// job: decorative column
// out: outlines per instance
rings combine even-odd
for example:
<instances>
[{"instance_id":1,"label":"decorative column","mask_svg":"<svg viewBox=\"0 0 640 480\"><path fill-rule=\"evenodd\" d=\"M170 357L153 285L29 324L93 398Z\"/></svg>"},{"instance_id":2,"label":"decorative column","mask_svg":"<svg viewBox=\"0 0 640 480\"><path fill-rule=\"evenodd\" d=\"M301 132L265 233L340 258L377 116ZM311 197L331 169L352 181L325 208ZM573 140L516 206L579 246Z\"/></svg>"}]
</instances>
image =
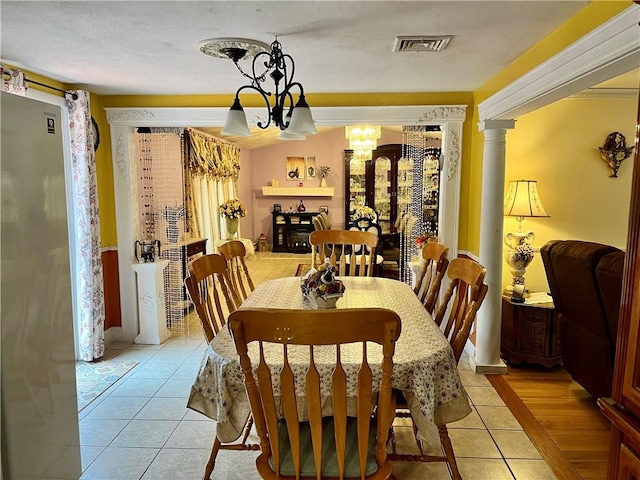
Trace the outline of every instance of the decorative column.
<instances>
[{"instance_id":1,"label":"decorative column","mask_svg":"<svg viewBox=\"0 0 640 480\"><path fill-rule=\"evenodd\" d=\"M138 307L140 332L135 339L136 344L161 344L172 335L166 324L165 298L164 291L163 270L169 264L169 260L157 260L153 262L132 264L132 268L137 273Z\"/></svg>"},{"instance_id":2,"label":"decorative column","mask_svg":"<svg viewBox=\"0 0 640 480\"><path fill-rule=\"evenodd\" d=\"M480 262L487 270L485 281L488 286L488 293L478 313L476 323L476 341L475 358L471 360L476 373L506 373L506 366L500 357L501 329L501 320L503 220L504 199L506 130L514 128L516 120L491 120L480 122L479 129L484 132L481 214L480 233Z\"/></svg>"}]
</instances>

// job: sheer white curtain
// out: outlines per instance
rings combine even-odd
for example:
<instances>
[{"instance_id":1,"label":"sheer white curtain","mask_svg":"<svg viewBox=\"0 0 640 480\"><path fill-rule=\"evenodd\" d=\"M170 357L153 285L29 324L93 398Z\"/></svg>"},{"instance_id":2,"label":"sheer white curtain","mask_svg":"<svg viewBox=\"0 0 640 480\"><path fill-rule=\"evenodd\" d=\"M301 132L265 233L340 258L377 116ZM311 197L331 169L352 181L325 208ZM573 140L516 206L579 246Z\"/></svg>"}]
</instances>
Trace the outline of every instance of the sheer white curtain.
<instances>
[{"instance_id":1,"label":"sheer white curtain","mask_svg":"<svg viewBox=\"0 0 640 480\"><path fill-rule=\"evenodd\" d=\"M95 159L93 148L94 143L89 102L89 91L77 90L77 100L68 100L69 112L72 162L74 218L68 221L74 222L76 241L71 247L75 250L76 265L77 299L79 359L89 361L104 355L104 322L105 318L103 269L101 261L100 236L100 222L98 212L97 177Z\"/></svg>"},{"instance_id":2,"label":"sheer white curtain","mask_svg":"<svg viewBox=\"0 0 640 480\"><path fill-rule=\"evenodd\" d=\"M240 168L239 163L239 149L233 145L227 144L205 134L191 129L187 129L189 152L188 165L189 203L194 231L199 238L207 238L207 252L216 252L219 244L227 237L226 224L222 219L218 207L227 200L237 198L237 181ZM239 227L237 235L241 236Z\"/></svg>"}]
</instances>

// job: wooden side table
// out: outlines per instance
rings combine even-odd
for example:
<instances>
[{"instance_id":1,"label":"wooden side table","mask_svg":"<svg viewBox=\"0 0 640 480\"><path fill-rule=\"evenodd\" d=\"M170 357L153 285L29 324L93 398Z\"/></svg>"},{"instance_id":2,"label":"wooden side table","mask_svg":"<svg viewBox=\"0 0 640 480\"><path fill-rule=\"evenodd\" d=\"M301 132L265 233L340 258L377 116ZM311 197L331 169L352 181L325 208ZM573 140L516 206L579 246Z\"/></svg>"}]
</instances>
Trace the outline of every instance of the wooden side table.
<instances>
[{"instance_id":1,"label":"wooden side table","mask_svg":"<svg viewBox=\"0 0 640 480\"><path fill-rule=\"evenodd\" d=\"M503 296L502 306L501 352L505 361L515 365L524 362L551 367L562 363L559 331L554 306L552 302L537 304L513 303L508 296Z\"/></svg>"}]
</instances>

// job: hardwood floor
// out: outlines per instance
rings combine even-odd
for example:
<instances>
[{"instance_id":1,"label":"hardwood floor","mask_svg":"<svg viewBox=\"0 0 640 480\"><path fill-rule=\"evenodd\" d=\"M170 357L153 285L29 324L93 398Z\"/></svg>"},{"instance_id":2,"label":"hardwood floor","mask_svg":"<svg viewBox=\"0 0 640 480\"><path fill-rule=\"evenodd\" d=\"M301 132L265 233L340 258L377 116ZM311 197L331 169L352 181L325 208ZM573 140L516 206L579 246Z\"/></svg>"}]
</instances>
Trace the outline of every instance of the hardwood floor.
<instances>
[{"instance_id":1,"label":"hardwood floor","mask_svg":"<svg viewBox=\"0 0 640 480\"><path fill-rule=\"evenodd\" d=\"M549 369L541 367L513 368L509 366L507 375L486 375L489 380L515 416L554 472L558 479L563 480L596 479L601 480L606 478L609 448L610 424L600 412L595 400L560 367Z\"/></svg>"}]
</instances>

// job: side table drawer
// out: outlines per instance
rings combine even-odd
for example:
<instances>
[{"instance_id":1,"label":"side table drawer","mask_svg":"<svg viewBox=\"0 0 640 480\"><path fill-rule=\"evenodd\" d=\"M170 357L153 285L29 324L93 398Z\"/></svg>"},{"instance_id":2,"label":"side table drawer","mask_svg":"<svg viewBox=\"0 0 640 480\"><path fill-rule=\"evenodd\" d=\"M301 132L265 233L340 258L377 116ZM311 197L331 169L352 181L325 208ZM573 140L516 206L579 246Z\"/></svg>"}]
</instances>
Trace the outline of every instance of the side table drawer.
<instances>
[{"instance_id":1,"label":"side table drawer","mask_svg":"<svg viewBox=\"0 0 640 480\"><path fill-rule=\"evenodd\" d=\"M547 356L549 352L550 325L549 321L549 316L546 311L524 307L516 309L515 315L517 324L519 323L520 327L521 343L521 352L541 356Z\"/></svg>"},{"instance_id":2,"label":"side table drawer","mask_svg":"<svg viewBox=\"0 0 640 480\"><path fill-rule=\"evenodd\" d=\"M501 352L504 360L513 364L518 364L524 362L535 364L539 364L550 367L561 363L559 332L557 330L555 310L552 303L534 304L513 303L509 297L504 296L502 300L502 307Z\"/></svg>"}]
</instances>

